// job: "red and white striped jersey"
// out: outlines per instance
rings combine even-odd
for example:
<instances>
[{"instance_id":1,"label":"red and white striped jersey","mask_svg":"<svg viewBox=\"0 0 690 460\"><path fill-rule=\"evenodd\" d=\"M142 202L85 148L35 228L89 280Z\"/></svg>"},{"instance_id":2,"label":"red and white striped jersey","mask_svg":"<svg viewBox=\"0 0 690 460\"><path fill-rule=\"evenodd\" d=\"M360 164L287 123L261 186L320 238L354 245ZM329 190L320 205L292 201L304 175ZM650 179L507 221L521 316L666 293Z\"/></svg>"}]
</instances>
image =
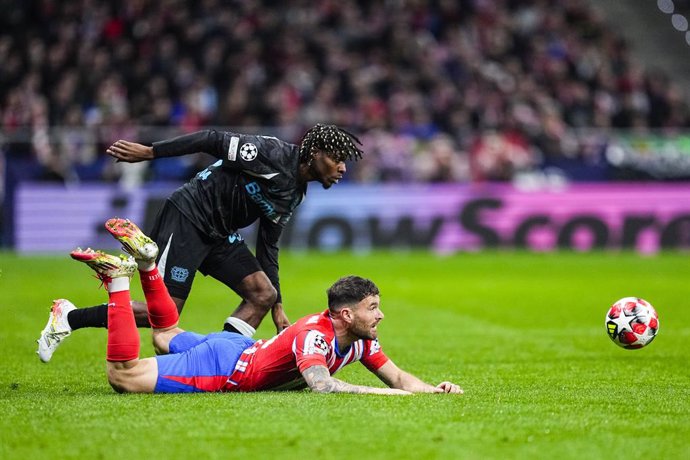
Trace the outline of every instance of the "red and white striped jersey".
<instances>
[{"instance_id":1,"label":"red and white striped jersey","mask_svg":"<svg viewBox=\"0 0 690 460\"><path fill-rule=\"evenodd\" d=\"M373 373L388 361L377 340L359 340L353 343L343 355L339 354L334 329L327 309L322 313L302 318L276 336L268 340L260 340L244 351L226 385L223 391L286 390L304 388L306 384L302 377L301 372L314 365L322 365L327 367L332 375L344 366L359 360Z\"/></svg>"}]
</instances>

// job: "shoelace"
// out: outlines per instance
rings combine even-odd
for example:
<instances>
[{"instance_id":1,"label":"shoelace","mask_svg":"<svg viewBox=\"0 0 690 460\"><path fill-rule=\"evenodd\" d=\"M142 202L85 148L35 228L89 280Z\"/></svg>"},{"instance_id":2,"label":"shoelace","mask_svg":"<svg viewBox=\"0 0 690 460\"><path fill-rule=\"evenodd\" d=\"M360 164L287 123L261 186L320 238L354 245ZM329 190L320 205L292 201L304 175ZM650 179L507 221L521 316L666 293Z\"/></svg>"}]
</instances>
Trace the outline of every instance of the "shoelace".
<instances>
[{"instance_id":1,"label":"shoelace","mask_svg":"<svg viewBox=\"0 0 690 460\"><path fill-rule=\"evenodd\" d=\"M96 273L96 274L92 276L97 279L101 282L98 288L99 289L103 288L107 290L107 286L106 285L112 281L112 278L106 275L104 275Z\"/></svg>"}]
</instances>

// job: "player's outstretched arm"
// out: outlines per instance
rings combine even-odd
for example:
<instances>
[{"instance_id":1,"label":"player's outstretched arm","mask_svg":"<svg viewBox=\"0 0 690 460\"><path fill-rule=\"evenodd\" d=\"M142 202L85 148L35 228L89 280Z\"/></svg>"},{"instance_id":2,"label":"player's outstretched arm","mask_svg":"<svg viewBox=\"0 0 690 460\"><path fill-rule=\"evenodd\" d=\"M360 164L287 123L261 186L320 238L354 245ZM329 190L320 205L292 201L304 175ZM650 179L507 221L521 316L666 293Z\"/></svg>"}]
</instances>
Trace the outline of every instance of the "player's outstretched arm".
<instances>
[{"instance_id":1,"label":"player's outstretched arm","mask_svg":"<svg viewBox=\"0 0 690 460\"><path fill-rule=\"evenodd\" d=\"M398 368L390 359L385 364L375 371L375 374L386 384L390 387L405 390L414 393L451 393L462 394L463 390L456 384L446 381L442 382L435 386L428 384L415 376Z\"/></svg>"},{"instance_id":2,"label":"player's outstretched arm","mask_svg":"<svg viewBox=\"0 0 690 460\"><path fill-rule=\"evenodd\" d=\"M208 153L220 159L224 158L227 150L224 133L213 130L204 130L156 142L150 147L134 142L123 140L118 140L107 149L107 153L118 160L130 163L149 160L157 158L181 156L201 152Z\"/></svg>"},{"instance_id":3,"label":"player's outstretched arm","mask_svg":"<svg viewBox=\"0 0 690 460\"><path fill-rule=\"evenodd\" d=\"M153 148L134 142L123 140L118 140L107 149L106 152L113 157L120 161L131 163L150 160L154 158Z\"/></svg>"},{"instance_id":4,"label":"player's outstretched arm","mask_svg":"<svg viewBox=\"0 0 690 460\"><path fill-rule=\"evenodd\" d=\"M303 370L302 374L307 384L312 391L320 393L342 393L365 394L398 395L408 395L412 393L399 389L387 388L378 388L351 384L332 377L325 366L315 365Z\"/></svg>"}]
</instances>

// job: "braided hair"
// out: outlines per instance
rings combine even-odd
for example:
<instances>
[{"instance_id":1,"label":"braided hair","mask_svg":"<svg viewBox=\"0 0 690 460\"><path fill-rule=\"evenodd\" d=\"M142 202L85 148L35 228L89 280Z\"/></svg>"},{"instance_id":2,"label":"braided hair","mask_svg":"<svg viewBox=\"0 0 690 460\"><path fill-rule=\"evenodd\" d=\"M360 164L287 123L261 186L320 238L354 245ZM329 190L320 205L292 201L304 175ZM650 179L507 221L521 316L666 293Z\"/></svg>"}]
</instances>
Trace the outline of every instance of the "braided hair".
<instances>
[{"instance_id":1,"label":"braided hair","mask_svg":"<svg viewBox=\"0 0 690 460\"><path fill-rule=\"evenodd\" d=\"M300 162L305 163L310 163L315 150L322 150L337 162L348 160L356 161L362 158L363 151L356 144L361 145L361 141L354 135L345 130L334 125L329 125L317 124L306 132L301 141L299 151Z\"/></svg>"}]
</instances>

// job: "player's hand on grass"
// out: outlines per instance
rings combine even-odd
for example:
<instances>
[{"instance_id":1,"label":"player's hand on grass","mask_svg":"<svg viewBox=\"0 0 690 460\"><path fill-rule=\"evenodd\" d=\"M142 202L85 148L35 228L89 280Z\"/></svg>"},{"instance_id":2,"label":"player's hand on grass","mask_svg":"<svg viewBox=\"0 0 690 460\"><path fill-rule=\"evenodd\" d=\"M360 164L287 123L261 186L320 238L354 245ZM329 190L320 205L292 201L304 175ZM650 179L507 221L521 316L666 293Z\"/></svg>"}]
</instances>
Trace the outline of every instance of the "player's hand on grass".
<instances>
[{"instance_id":1,"label":"player's hand on grass","mask_svg":"<svg viewBox=\"0 0 690 460\"><path fill-rule=\"evenodd\" d=\"M118 140L105 151L111 156L120 161L132 163L154 159L153 149L154 148L137 143L124 140Z\"/></svg>"},{"instance_id":2,"label":"player's hand on grass","mask_svg":"<svg viewBox=\"0 0 690 460\"><path fill-rule=\"evenodd\" d=\"M285 313L281 303L276 303L272 308L271 312L273 321L276 327L277 333L279 333L286 328L290 326L290 322Z\"/></svg>"},{"instance_id":3,"label":"player's hand on grass","mask_svg":"<svg viewBox=\"0 0 690 460\"><path fill-rule=\"evenodd\" d=\"M437 393L450 393L463 394L464 392L459 386L450 382L445 381L440 383L436 387L437 389Z\"/></svg>"}]
</instances>

